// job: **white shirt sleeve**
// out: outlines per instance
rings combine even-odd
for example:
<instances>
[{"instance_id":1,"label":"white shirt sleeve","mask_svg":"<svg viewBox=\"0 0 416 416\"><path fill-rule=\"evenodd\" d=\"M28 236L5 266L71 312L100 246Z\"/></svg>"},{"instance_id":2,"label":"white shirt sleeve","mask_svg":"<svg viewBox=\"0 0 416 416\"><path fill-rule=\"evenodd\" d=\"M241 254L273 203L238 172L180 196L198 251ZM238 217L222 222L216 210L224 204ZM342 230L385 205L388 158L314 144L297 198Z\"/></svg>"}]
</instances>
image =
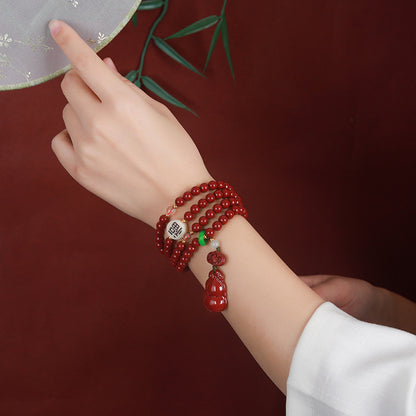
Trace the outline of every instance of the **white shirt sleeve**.
<instances>
[{"instance_id":1,"label":"white shirt sleeve","mask_svg":"<svg viewBox=\"0 0 416 416\"><path fill-rule=\"evenodd\" d=\"M297 344L291 364L287 385L286 416L416 416L416 336L401 330L361 321L351 316L329 302L325 302L317 308L305 327Z\"/></svg>"}]
</instances>

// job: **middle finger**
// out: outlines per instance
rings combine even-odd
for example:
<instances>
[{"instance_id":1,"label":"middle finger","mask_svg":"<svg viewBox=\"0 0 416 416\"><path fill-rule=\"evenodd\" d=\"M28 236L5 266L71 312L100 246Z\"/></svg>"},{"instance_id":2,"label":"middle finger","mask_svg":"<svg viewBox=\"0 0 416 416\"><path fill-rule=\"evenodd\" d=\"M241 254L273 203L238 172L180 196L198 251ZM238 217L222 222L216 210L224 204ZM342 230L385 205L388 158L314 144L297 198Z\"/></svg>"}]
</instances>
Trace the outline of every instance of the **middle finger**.
<instances>
[{"instance_id":1,"label":"middle finger","mask_svg":"<svg viewBox=\"0 0 416 416\"><path fill-rule=\"evenodd\" d=\"M84 82L74 70L70 70L64 77L61 83L61 89L68 102L77 115L84 127L88 126L88 121L91 119L92 115L96 114L99 109L101 102L91 89Z\"/></svg>"}]
</instances>

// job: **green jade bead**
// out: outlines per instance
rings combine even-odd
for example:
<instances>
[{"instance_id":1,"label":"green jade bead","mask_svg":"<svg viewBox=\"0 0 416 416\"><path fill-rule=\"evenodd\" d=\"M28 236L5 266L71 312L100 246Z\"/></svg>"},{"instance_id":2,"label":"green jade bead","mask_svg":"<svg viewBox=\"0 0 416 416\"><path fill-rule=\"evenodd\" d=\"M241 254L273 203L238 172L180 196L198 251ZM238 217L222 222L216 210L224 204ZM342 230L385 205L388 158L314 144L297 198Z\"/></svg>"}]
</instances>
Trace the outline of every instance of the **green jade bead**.
<instances>
[{"instance_id":1,"label":"green jade bead","mask_svg":"<svg viewBox=\"0 0 416 416\"><path fill-rule=\"evenodd\" d=\"M205 239L205 230L202 230L199 232L198 239L200 246L203 246L207 244L207 241Z\"/></svg>"}]
</instances>

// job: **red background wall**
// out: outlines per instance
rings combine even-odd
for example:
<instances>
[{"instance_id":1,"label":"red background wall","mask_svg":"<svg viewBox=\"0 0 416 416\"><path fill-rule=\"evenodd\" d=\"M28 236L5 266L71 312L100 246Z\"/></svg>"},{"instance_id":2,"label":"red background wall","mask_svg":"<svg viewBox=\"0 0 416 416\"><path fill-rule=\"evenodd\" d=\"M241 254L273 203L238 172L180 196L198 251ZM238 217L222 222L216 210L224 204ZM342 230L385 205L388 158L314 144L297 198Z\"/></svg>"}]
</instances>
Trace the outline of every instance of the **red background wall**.
<instances>
[{"instance_id":1,"label":"red background wall","mask_svg":"<svg viewBox=\"0 0 416 416\"><path fill-rule=\"evenodd\" d=\"M414 1L281 1L253 2L230 1L227 7L231 47L238 82L233 84L221 44L216 50L204 80L151 48L144 71L197 111L199 119L183 110L173 110L198 145L212 175L229 180L244 198L251 222L297 274L332 273L363 278L415 300L414 245L415 81ZM50 149L51 137L64 128L60 114L65 102L60 90L60 78L30 89L0 93L0 334L0 414L10 416L31 415L217 415L284 414L285 398L263 373L223 318L206 312L201 303L202 289L192 274L178 275L154 250L152 230L98 199L75 183L60 166ZM130 23L100 56L111 56L123 73L135 67L148 29L158 12L142 12L139 17L139 30ZM222 1L183 1L173 3L158 32L163 37L198 19L219 12ZM171 43L194 64L202 69L212 30Z\"/></svg>"}]
</instances>

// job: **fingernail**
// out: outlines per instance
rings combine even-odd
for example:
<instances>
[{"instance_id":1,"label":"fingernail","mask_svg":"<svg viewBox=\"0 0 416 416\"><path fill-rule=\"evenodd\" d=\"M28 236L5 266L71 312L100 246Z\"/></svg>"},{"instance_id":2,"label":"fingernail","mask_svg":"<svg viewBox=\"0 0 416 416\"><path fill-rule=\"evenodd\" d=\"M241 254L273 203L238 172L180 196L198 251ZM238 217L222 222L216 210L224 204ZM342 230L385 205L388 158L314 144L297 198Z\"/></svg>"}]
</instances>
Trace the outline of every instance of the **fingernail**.
<instances>
[{"instance_id":1,"label":"fingernail","mask_svg":"<svg viewBox=\"0 0 416 416\"><path fill-rule=\"evenodd\" d=\"M60 22L56 20L52 20L49 24L49 28L52 35L52 36L56 36L59 31L61 30L61 26Z\"/></svg>"}]
</instances>

